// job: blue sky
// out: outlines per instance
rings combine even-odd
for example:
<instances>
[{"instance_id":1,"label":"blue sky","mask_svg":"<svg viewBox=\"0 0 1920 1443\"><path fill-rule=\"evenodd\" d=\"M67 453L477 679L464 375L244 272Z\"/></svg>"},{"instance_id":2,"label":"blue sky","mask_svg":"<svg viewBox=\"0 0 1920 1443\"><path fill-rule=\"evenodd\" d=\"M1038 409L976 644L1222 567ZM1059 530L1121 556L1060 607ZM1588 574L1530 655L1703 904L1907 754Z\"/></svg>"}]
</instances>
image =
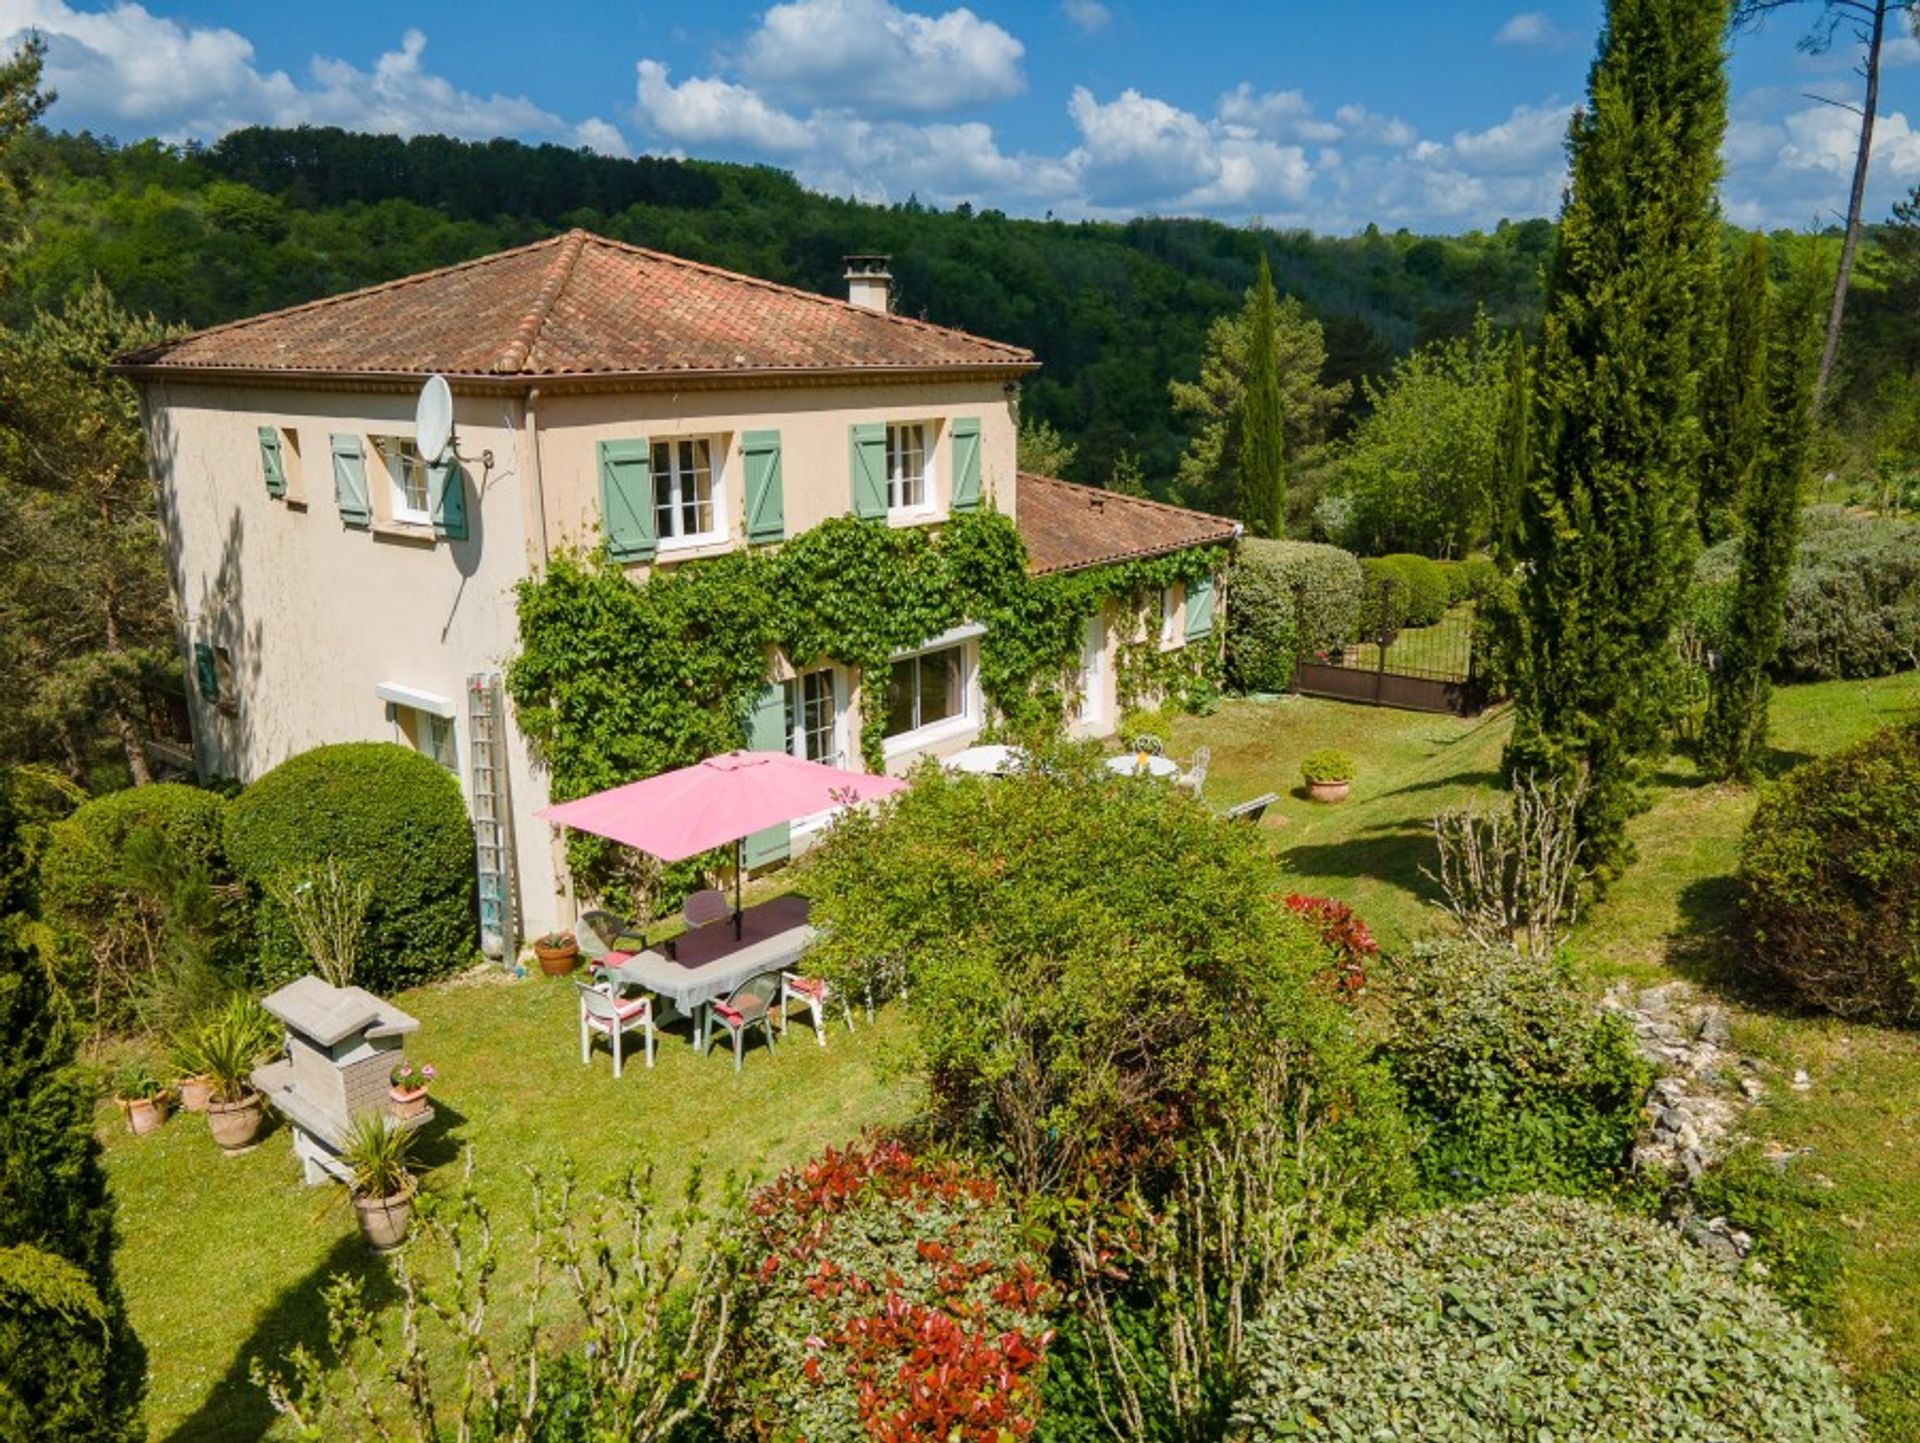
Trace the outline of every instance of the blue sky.
<instances>
[{"instance_id":1,"label":"blue sky","mask_svg":"<svg viewBox=\"0 0 1920 1443\"><path fill-rule=\"evenodd\" d=\"M770 162L831 193L1065 215L1202 214L1344 234L1368 224L1451 232L1556 210L1567 110L1580 96L1602 9L1599 0L1373 0L1369 3L1164 3L1160 0L972 0L785 0L781 4L515 3L204 3L102 4L76 0L0 0L0 37L35 27L49 38L56 124L135 137L211 139L239 125L317 123L361 129L552 140L620 154L657 153ZM1807 93L1858 100L1852 52L1805 56L1793 44L1819 7L1806 3L1735 43L1724 201L1740 223L1801 227L1827 219L1844 202L1855 120ZM1888 51L1868 215L1877 217L1920 179L1920 44L1903 28Z\"/></svg>"}]
</instances>

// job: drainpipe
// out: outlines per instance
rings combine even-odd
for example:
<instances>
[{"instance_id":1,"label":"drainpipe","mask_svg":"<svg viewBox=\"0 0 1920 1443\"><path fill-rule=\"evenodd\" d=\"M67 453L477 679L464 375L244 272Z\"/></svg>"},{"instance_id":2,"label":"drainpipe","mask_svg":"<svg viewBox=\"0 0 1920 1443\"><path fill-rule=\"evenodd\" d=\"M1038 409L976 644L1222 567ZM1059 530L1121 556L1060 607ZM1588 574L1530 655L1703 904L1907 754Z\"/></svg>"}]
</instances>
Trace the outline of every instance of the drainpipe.
<instances>
[{"instance_id":1,"label":"drainpipe","mask_svg":"<svg viewBox=\"0 0 1920 1443\"><path fill-rule=\"evenodd\" d=\"M537 408L542 393L536 385L529 390L523 404L523 425L527 472L534 509L533 539L537 548L537 564L543 571L550 560L547 512L541 466L537 416Z\"/></svg>"}]
</instances>

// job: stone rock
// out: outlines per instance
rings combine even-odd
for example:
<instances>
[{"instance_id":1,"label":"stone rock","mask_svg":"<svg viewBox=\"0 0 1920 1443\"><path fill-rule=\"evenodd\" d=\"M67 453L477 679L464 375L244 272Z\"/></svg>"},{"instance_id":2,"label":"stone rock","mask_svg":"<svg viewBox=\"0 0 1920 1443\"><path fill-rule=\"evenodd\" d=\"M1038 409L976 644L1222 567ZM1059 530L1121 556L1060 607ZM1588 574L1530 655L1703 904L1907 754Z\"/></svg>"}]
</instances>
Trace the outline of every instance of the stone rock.
<instances>
[{"instance_id":1,"label":"stone rock","mask_svg":"<svg viewBox=\"0 0 1920 1443\"><path fill-rule=\"evenodd\" d=\"M1809 1091L1813 1084L1809 1074L1803 1069L1796 1069L1791 1085L1793 1090L1801 1092Z\"/></svg>"}]
</instances>

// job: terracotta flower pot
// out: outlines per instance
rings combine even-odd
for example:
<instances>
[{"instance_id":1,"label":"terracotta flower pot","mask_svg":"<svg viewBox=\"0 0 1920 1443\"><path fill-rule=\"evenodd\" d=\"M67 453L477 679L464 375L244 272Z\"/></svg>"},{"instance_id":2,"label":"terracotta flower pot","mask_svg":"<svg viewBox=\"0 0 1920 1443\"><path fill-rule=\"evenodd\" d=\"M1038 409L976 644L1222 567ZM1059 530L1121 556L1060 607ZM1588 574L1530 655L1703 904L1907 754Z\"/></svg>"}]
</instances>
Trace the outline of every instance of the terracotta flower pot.
<instances>
[{"instance_id":1,"label":"terracotta flower pot","mask_svg":"<svg viewBox=\"0 0 1920 1443\"><path fill-rule=\"evenodd\" d=\"M148 1098L119 1099L125 1111L129 1130L134 1135L142 1135L158 1129L165 1121L167 1114L167 1103L164 1093Z\"/></svg>"},{"instance_id":2,"label":"terracotta flower pot","mask_svg":"<svg viewBox=\"0 0 1920 1443\"><path fill-rule=\"evenodd\" d=\"M229 1155L248 1151L255 1145L264 1124L264 1100L258 1092L250 1092L238 1101L227 1102L209 1098L206 1110L209 1129L215 1141Z\"/></svg>"},{"instance_id":3,"label":"terracotta flower pot","mask_svg":"<svg viewBox=\"0 0 1920 1443\"><path fill-rule=\"evenodd\" d=\"M370 1247L379 1252L389 1251L403 1243L410 1227L413 1198L412 1187L390 1197L381 1198L357 1194L352 1201L363 1236Z\"/></svg>"},{"instance_id":4,"label":"terracotta flower pot","mask_svg":"<svg viewBox=\"0 0 1920 1443\"><path fill-rule=\"evenodd\" d=\"M204 1112L210 1099L214 1084L210 1078L201 1076L181 1079L177 1086L180 1105L186 1111L196 1113Z\"/></svg>"},{"instance_id":5,"label":"terracotta flower pot","mask_svg":"<svg viewBox=\"0 0 1920 1443\"><path fill-rule=\"evenodd\" d=\"M558 948L537 941L534 948L543 973L548 976L563 976L574 970L578 956L578 946L576 941L570 940Z\"/></svg>"},{"instance_id":6,"label":"terracotta flower pot","mask_svg":"<svg viewBox=\"0 0 1920 1443\"><path fill-rule=\"evenodd\" d=\"M1334 781L1310 782L1305 785L1310 800L1323 803L1338 803L1347 797L1351 785L1350 781Z\"/></svg>"},{"instance_id":7,"label":"terracotta flower pot","mask_svg":"<svg viewBox=\"0 0 1920 1443\"><path fill-rule=\"evenodd\" d=\"M391 1115L395 1121L404 1122L412 1121L426 1115L428 1090L425 1086L410 1090L403 1090L397 1087L390 1090Z\"/></svg>"}]
</instances>

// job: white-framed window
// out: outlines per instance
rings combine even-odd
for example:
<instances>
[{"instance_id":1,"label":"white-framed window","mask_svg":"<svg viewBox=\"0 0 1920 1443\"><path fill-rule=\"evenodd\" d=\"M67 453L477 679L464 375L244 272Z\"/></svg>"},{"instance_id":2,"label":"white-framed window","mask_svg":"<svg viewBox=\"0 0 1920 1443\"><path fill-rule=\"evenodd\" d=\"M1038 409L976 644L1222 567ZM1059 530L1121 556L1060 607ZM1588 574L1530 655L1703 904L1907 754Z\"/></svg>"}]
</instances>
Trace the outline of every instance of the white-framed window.
<instances>
[{"instance_id":1,"label":"white-framed window","mask_svg":"<svg viewBox=\"0 0 1920 1443\"><path fill-rule=\"evenodd\" d=\"M1097 611L1084 622L1081 653L1079 721L1088 724L1098 723L1102 719L1104 711L1103 680L1103 661L1106 639L1105 619Z\"/></svg>"},{"instance_id":2,"label":"white-framed window","mask_svg":"<svg viewBox=\"0 0 1920 1443\"><path fill-rule=\"evenodd\" d=\"M925 423L889 423L886 427L886 500L889 513L926 511L931 508L933 491L932 450L928 443L928 428Z\"/></svg>"},{"instance_id":3,"label":"white-framed window","mask_svg":"<svg viewBox=\"0 0 1920 1443\"><path fill-rule=\"evenodd\" d=\"M430 525L428 481L426 467L412 438L383 436L373 438L389 477L391 519L398 522Z\"/></svg>"},{"instance_id":4,"label":"white-framed window","mask_svg":"<svg viewBox=\"0 0 1920 1443\"><path fill-rule=\"evenodd\" d=\"M693 437L654 441L651 446L651 468L656 536L662 545L707 543L725 539L725 523L721 470L715 459L723 449L711 438Z\"/></svg>"},{"instance_id":5,"label":"white-framed window","mask_svg":"<svg viewBox=\"0 0 1920 1443\"><path fill-rule=\"evenodd\" d=\"M837 670L832 667L824 667L802 673L784 684L787 732L791 752L795 757L834 766L846 765L845 713Z\"/></svg>"},{"instance_id":6,"label":"white-framed window","mask_svg":"<svg viewBox=\"0 0 1920 1443\"><path fill-rule=\"evenodd\" d=\"M966 719L968 715L971 662L968 643L961 642L929 649L894 660L888 679L885 739L895 740Z\"/></svg>"},{"instance_id":7,"label":"white-framed window","mask_svg":"<svg viewBox=\"0 0 1920 1443\"><path fill-rule=\"evenodd\" d=\"M1160 592L1160 618L1159 639L1162 646L1170 646L1178 639L1180 612L1179 594L1174 587L1167 587Z\"/></svg>"}]
</instances>

